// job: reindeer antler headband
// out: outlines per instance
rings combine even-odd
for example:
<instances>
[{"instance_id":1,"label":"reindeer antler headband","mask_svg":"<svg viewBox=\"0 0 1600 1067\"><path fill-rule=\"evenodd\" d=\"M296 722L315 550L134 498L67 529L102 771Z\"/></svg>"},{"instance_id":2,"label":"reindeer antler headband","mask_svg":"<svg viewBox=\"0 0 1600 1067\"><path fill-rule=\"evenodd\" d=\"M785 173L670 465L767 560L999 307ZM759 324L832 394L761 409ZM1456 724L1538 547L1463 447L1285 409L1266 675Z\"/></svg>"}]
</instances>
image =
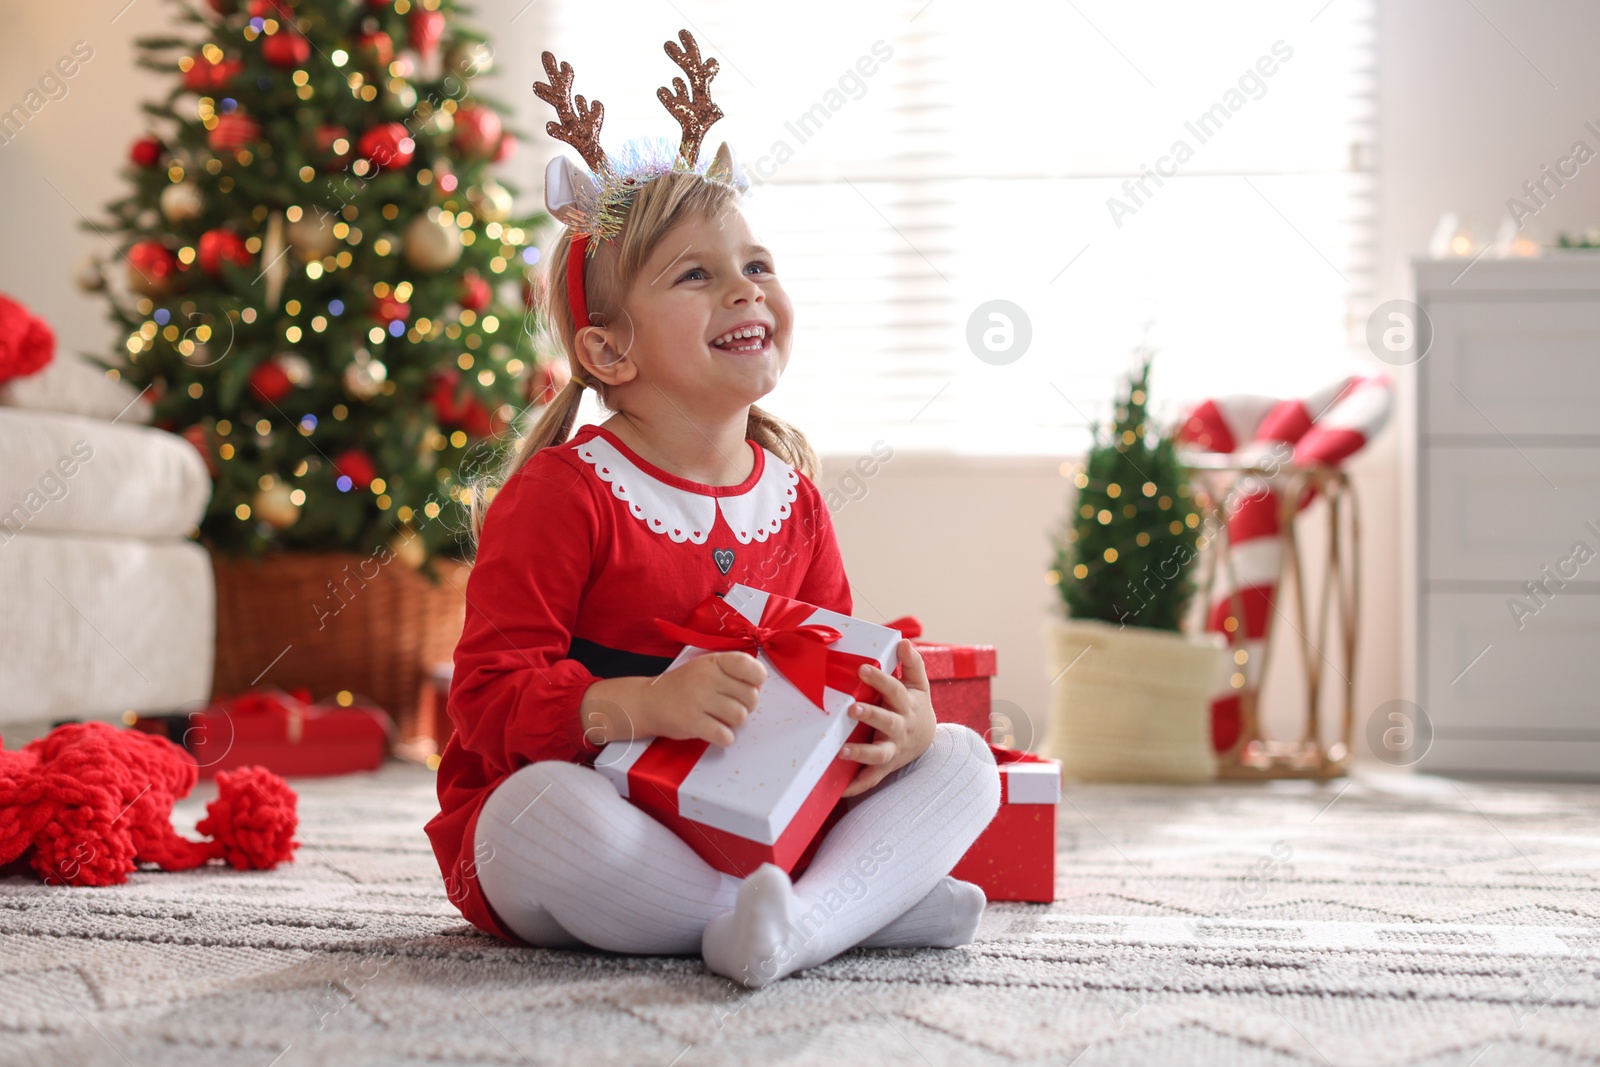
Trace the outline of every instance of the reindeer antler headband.
<instances>
[{"instance_id":1,"label":"reindeer antler headband","mask_svg":"<svg viewBox=\"0 0 1600 1067\"><path fill-rule=\"evenodd\" d=\"M702 57L693 35L680 29L678 42L665 41L664 50L689 78L674 77L672 92L662 86L656 96L682 127L682 139L675 151L666 140L627 141L616 156L608 156L598 141L605 110L602 102L572 95L573 68L546 50L541 56L548 83L534 82L534 92L556 110L559 121L547 122L548 135L574 146L588 166L587 172L562 155L552 160L546 170L545 198L548 212L572 230L566 281L569 303L578 329L590 324L584 288L585 259L593 252L596 239L610 241L617 236L638 188L663 174L674 171L695 172L745 192L750 184L730 146L724 141L707 167L699 164L699 150L706 131L724 115L711 98L708 86L720 69L716 58Z\"/></svg>"}]
</instances>

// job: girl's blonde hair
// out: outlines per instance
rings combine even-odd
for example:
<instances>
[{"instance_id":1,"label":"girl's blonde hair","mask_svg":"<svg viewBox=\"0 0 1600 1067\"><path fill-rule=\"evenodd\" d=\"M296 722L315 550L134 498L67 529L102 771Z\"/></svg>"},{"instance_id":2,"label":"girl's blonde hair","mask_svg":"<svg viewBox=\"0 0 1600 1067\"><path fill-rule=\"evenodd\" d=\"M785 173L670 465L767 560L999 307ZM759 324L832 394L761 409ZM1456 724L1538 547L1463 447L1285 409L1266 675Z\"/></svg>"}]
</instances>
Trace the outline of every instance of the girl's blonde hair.
<instances>
[{"instance_id":1,"label":"girl's blonde hair","mask_svg":"<svg viewBox=\"0 0 1600 1067\"><path fill-rule=\"evenodd\" d=\"M600 317L596 325L612 323L620 311L623 298L667 233L682 221L697 217L713 220L736 208L740 194L735 188L690 171L668 171L647 183L635 194L616 242L601 242L585 267L585 297L592 317ZM493 485L503 485L541 449L565 442L572 430L584 389L575 379L558 392L511 450ZM572 234L570 227L561 234L547 260L547 279L543 303L545 328L558 342L575 374L585 373L577 356L576 335L580 325L574 322L565 284ZM813 480L818 476L819 459L800 429L753 404L749 410L745 435ZM491 496L486 483L472 486L470 509L472 538L475 546ZM602 405L610 409L610 386L597 380L589 380Z\"/></svg>"}]
</instances>

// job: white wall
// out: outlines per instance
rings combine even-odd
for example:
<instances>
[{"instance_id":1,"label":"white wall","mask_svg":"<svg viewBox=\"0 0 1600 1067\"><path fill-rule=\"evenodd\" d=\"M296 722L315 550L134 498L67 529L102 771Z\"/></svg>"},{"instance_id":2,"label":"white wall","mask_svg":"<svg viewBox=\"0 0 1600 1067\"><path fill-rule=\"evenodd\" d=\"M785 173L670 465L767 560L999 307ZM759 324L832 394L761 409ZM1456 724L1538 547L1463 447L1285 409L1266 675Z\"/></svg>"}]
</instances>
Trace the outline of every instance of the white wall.
<instances>
[{"instance_id":1,"label":"white wall","mask_svg":"<svg viewBox=\"0 0 1600 1067\"><path fill-rule=\"evenodd\" d=\"M1455 209L1481 232L1497 226L1509 196L1582 137L1600 149L1581 124L1600 115L1600 68L1591 55L1600 35L1600 10L1579 0L1516 4L1509 0L1380 0L1380 122L1377 256L1379 300L1399 294L1401 257L1423 247L1441 211ZM868 482L865 495L841 508L835 518L863 616L920 615L932 637L999 645L1001 671L994 694L1044 721L1048 702L1041 630L1057 596L1043 579L1050 555L1047 533L1066 508L1068 483L1058 473L1059 457L970 461L898 454ZM98 301L79 292L70 282L71 267L83 254L108 251L104 240L77 227L123 188L118 175L128 145L144 127L137 104L166 90L170 81L132 67L132 38L169 29L169 5L152 0L94 0L79 4L10 4L0 42L0 111L18 102L77 40L87 41L96 54L69 82L66 97L48 103L9 145L0 146L0 287L54 322L64 350L110 351L116 344ZM1363 712L1401 694L1398 613L1398 469L1401 445L1392 431L1354 465L1365 508L1365 611L1357 705ZM481 2L477 21L498 43L499 67L489 89L518 108L523 130L540 130L545 117L528 90L538 71L537 3L528 11L523 0ZM1600 221L1600 169L1586 168L1534 221L1547 234ZM537 196L536 154L524 151L507 175ZM826 459L822 484L836 483L854 456Z\"/></svg>"}]
</instances>

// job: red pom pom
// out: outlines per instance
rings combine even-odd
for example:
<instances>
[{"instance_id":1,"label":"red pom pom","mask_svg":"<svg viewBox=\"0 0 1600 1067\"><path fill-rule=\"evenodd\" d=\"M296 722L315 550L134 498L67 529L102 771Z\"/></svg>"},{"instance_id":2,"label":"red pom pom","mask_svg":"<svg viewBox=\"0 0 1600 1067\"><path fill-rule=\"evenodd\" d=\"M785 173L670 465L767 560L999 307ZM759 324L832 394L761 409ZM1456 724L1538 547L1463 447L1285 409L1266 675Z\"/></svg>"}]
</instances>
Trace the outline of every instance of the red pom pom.
<instances>
[{"instance_id":1,"label":"red pom pom","mask_svg":"<svg viewBox=\"0 0 1600 1067\"><path fill-rule=\"evenodd\" d=\"M199 240L197 260L206 273L216 275L220 273L224 259L241 267L250 265L252 259L244 240L230 230L216 229L204 233Z\"/></svg>"},{"instance_id":2,"label":"red pom pom","mask_svg":"<svg viewBox=\"0 0 1600 1067\"><path fill-rule=\"evenodd\" d=\"M26 308L0 294L0 383L18 377L35 373L47 365L54 358L55 336L47 324L30 314Z\"/></svg>"},{"instance_id":3,"label":"red pom pom","mask_svg":"<svg viewBox=\"0 0 1600 1067\"><path fill-rule=\"evenodd\" d=\"M285 69L297 67L305 63L310 58L311 46L307 39L298 33L290 31L282 31L266 38L262 42L262 57L271 65Z\"/></svg>"},{"instance_id":4,"label":"red pom pom","mask_svg":"<svg viewBox=\"0 0 1600 1067\"><path fill-rule=\"evenodd\" d=\"M380 167L403 167L411 161L415 150L415 143L404 125L399 123L387 123L372 128L362 135L357 148L361 155Z\"/></svg>"},{"instance_id":5,"label":"red pom pom","mask_svg":"<svg viewBox=\"0 0 1600 1067\"><path fill-rule=\"evenodd\" d=\"M49 820L35 835L29 864L45 883L54 885L101 886L123 884L134 867L135 847L129 822L116 819L116 798L104 790L91 788L77 791L78 795L62 798Z\"/></svg>"},{"instance_id":6,"label":"red pom pom","mask_svg":"<svg viewBox=\"0 0 1600 1067\"><path fill-rule=\"evenodd\" d=\"M481 107L465 107L456 112L452 145L465 156L484 159L492 158L499 149L502 136L502 125L498 115L489 109Z\"/></svg>"},{"instance_id":7,"label":"red pom pom","mask_svg":"<svg viewBox=\"0 0 1600 1067\"><path fill-rule=\"evenodd\" d=\"M489 305L492 294L490 284L475 271L468 271L463 277L461 291L457 300L464 309L480 312Z\"/></svg>"},{"instance_id":8,"label":"red pom pom","mask_svg":"<svg viewBox=\"0 0 1600 1067\"><path fill-rule=\"evenodd\" d=\"M339 474L349 477L355 489L367 490L378 475L371 459L362 451L353 449L344 452L334 458L333 464Z\"/></svg>"},{"instance_id":9,"label":"red pom pom","mask_svg":"<svg viewBox=\"0 0 1600 1067\"><path fill-rule=\"evenodd\" d=\"M213 851L235 869L266 869L290 860L298 843L293 837L297 826L296 795L282 778L259 766L247 766L217 774L219 794L207 807L207 816L197 824L197 831L215 839Z\"/></svg>"},{"instance_id":10,"label":"red pom pom","mask_svg":"<svg viewBox=\"0 0 1600 1067\"><path fill-rule=\"evenodd\" d=\"M135 165L142 168L148 168L156 166L160 163L163 147L162 142L153 137L145 137L137 140L132 144L129 154L130 161Z\"/></svg>"},{"instance_id":11,"label":"red pom pom","mask_svg":"<svg viewBox=\"0 0 1600 1067\"><path fill-rule=\"evenodd\" d=\"M276 360L270 359L254 367L249 377L249 386L252 393L258 398L266 402L275 404L283 399L292 389L292 381L284 367Z\"/></svg>"},{"instance_id":12,"label":"red pom pom","mask_svg":"<svg viewBox=\"0 0 1600 1067\"><path fill-rule=\"evenodd\" d=\"M219 116L208 137L208 143L214 151L232 152L256 143L260 139L261 133L260 123L239 111Z\"/></svg>"}]
</instances>

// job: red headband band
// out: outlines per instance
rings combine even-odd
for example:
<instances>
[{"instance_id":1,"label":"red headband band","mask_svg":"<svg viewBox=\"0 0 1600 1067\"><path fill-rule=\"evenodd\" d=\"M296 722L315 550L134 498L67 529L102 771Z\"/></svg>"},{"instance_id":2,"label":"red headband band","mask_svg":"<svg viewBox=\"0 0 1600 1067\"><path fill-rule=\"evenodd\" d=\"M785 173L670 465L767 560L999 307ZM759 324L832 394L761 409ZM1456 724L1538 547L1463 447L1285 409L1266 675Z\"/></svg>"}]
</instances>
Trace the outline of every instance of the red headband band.
<instances>
[{"instance_id":1,"label":"red headband band","mask_svg":"<svg viewBox=\"0 0 1600 1067\"><path fill-rule=\"evenodd\" d=\"M576 330L590 325L585 293L584 268L589 236L583 233L573 234L569 247L566 277L568 298Z\"/></svg>"}]
</instances>

